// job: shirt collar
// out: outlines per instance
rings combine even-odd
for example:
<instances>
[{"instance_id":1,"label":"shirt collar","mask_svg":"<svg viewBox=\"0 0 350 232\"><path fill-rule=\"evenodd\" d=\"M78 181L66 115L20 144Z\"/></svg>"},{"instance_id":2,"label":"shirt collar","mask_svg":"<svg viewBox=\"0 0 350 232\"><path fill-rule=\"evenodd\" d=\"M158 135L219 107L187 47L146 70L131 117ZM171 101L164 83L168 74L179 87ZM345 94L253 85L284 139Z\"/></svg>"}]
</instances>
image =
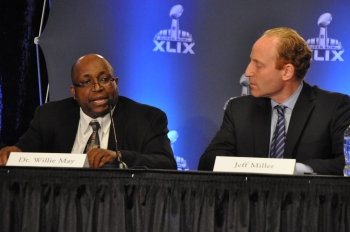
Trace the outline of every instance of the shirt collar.
<instances>
[{"instance_id":1,"label":"shirt collar","mask_svg":"<svg viewBox=\"0 0 350 232\"><path fill-rule=\"evenodd\" d=\"M103 116L104 117L99 117L95 119L90 117L83 112L81 106L80 109L80 124L84 135L87 133L91 133L92 129L89 124L92 120L96 120L99 122L100 126L100 132L101 130L104 134L108 133L110 125L111 122L109 113ZM115 108L115 107L116 106L114 106L111 111L112 116Z\"/></svg>"},{"instance_id":2,"label":"shirt collar","mask_svg":"<svg viewBox=\"0 0 350 232\"><path fill-rule=\"evenodd\" d=\"M294 107L299 96L303 86L303 82L302 80L297 90L285 101L281 104L292 110L293 110ZM271 105L273 109L276 105L278 105L280 104L276 102L271 99Z\"/></svg>"}]
</instances>

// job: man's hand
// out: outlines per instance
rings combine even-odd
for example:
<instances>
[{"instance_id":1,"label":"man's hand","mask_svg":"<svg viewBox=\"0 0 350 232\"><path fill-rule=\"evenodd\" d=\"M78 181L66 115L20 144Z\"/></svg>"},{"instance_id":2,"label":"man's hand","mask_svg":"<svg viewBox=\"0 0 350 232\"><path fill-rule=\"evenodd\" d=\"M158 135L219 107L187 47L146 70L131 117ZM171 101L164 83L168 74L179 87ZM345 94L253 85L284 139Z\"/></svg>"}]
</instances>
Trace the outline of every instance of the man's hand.
<instances>
[{"instance_id":1,"label":"man's hand","mask_svg":"<svg viewBox=\"0 0 350 232\"><path fill-rule=\"evenodd\" d=\"M116 159L116 152L114 151L98 148L91 148L87 153L89 163L90 167L100 167L107 163L112 162ZM120 152L119 155L120 156L121 156Z\"/></svg>"},{"instance_id":2,"label":"man's hand","mask_svg":"<svg viewBox=\"0 0 350 232\"><path fill-rule=\"evenodd\" d=\"M8 160L9 154L12 152L21 152L23 151L18 148L19 147L13 146L7 146L9 147L5 147L0 150L0 166L2 166L6 165L6 164Z\"/></svg>"}]
</instances>

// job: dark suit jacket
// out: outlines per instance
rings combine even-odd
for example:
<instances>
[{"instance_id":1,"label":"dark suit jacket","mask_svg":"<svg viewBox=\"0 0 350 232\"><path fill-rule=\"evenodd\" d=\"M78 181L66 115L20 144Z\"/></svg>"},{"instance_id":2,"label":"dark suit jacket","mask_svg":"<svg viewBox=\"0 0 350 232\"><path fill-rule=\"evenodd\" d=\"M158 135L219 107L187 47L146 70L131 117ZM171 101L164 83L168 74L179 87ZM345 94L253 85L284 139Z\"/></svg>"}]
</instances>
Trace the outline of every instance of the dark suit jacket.
<instances>
[{"instance_id":1,"label":"dark suit jacket","mask_svg":"<svg viewBox=\"0 0 350 232\"><path fill-rule=\"evenodd\" d=\"M304 82L303 88L296 103L292 113L286 137L285 146L284 158L292 158L299 162L310 166L316 173L323 174L337 174L341 175L345 164L343 152L343 135L345 130L350 124L350 101L348 96L342 94L329 92L322 90L316 86L312 87L308 84ZM269 98L256 98L252 96L243 96L231 100L226 109L221 127L212 141L205 151L200 160L198 170L212 170L213 168L216 156L264 157L268 158L270 139L271 111L271 103Z\"/></svg>"},{"instance_id":2,"label":"dark suit jacket","mask_svg":"<svg viewBox=\"0 0 350 232\"><path fill-rule=\"evenodd\" d=\"M123 156L123 160L129 167L142 166L147 166L148 168L169 169L176 169L176 164L167 134L168 130L167 125L167 118L165 113L157 108L135 102L120 95L114 111L113 116L116 128L118 147ZM80 118L79 112L80 108L73 98L69 98L59 101L51 102L38 107L29 128L26 132L19 140L16 146L20 148L23 152L39 152L70 153L74 143ZM115 150L115 143L114 139L113 128L111 127L109 136L108 149Z\"/></svg>"}]
</instances>

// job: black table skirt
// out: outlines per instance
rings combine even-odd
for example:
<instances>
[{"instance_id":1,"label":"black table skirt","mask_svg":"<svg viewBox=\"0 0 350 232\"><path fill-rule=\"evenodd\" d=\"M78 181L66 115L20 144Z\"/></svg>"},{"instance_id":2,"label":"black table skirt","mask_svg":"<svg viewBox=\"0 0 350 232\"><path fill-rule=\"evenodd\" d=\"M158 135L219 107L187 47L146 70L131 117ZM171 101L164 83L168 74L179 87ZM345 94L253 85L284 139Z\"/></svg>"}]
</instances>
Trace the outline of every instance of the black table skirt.
<instances>
[{"instance_id":1,"label":"black table skirt","mask_svg":"<svg viewBox=\"0 0 350 232\"><path fill-rule=\"evenodd\" d=\"M136 231L153 231L157 232L170 231L224 231L299 231L350 231L350 178L330 176L296 176L239 174L189 171L133 170L83 169L38 168L0 167L0 231Z\"/></svg>"}]
</instances>

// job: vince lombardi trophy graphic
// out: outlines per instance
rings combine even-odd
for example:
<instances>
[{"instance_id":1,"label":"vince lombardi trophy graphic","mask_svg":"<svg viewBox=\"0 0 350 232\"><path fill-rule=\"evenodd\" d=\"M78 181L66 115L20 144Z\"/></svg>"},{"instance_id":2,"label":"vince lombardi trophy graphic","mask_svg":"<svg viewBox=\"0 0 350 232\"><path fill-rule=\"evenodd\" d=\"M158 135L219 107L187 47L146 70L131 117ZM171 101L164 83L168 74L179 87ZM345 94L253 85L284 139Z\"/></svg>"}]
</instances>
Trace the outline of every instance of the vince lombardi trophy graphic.
<instances>
[{"instance_id":1,"label":"vince lombardi trophy graphic","mask_svg":"<svg viewBox=\"0 0 350 232\"><path fill-rule=\"evenodd\" d=\"M156 34L154 39L160 41L175 41L191 43L193 42L192 35L189 33L185 31L180 30L179 23L179 19L181 16L184 10L182 6L183 5L176 5L171 8L169 15L172 19L171 26L171 28L166 30L162 30Z\"/></svg>"},{"instance_id":2,"label":"vince lombardi trophy graphic","mask_svg":"<svg viewBox=\"0 0 350 232\"><path fill-rule=\"evenodd\" d=\"M178 33L182 32L179 30L179 19L181 16L183 12L183 7L180 5L176 5L170 10L170 14L169 14L172 19L171 27L170 32L170 36L173 40L176 38L180 37L180 34Z\"/></svg>"},{"instance_id":3,"label":"vince lombardi trophy graphic","mask_svg":"<svg viewBox=\"0 0 350 232\"><path fill-rule=\"evenodd\" d=\"M319 37L317 38L312 38L307 40L307 43L311 49L324 50L342 50L342 47L341 42L335 39L328 38L327 27L331 22L332 20L332 15L329 13L325 13L320 16L318 20L318 24L320 27Z\"/></svg>"},{"instance_id":4,"label":"vince lombardi trophy graphic","mask_svg":"<svg viewBox=\"0 0 350 232\"><path fill-rule=\"evenodd\" d=\"M241 96L250 95L250 84L249 79L246 75L245 77L245 73L244 75L243 73L240 79L240 83L242 86L242 91Z\"/></svg>"},{"instance_id":5,"label":"vince lombardi trophy graphic","mask_svg":"<svg viewBox=\"0 0 350 232\"><path fill-rule=\"evenodd\" d=\"M239 84L240 83L242 85L242 89L241 96L251 95L250 94L250 85L249 78L243 73L240 78ZM229 102L231 100L237 97L232 97L228 99L225 103L223 108L224 110L226 109Z\"/></svg>"},{"instance_id":6,"label":"vince lombardi trophy graphic","mask_svg":"<svg viewBox=\"0 0 350 232\"><path fill-rule=\"evenodd\" d=\"M180 170L189 170L189 166L187 165L187 161L182 157L181 157L174 155L174 157L176 161L177 165L177 169ZM178 132L174 130L170 130L167 135L171 143L171 147L175 155L174 147L174 144L178 138Z\"/></svg>"},{"instance_id":7,"label":"vince lombardi trophy graphic","mask_svg":"<svg viewBox=\"0 0 350 232\"><path fill-rule=\"evenodd\" d=\"M325 47L328 44L326 43L328 38L327 31L327 27L330 23L332 19L332 15L328 13L324 13L326 14L321 15L318 20L318 24L320 27L319 39L318 44L321 46Z\"/></svg>"}]
</instances>

